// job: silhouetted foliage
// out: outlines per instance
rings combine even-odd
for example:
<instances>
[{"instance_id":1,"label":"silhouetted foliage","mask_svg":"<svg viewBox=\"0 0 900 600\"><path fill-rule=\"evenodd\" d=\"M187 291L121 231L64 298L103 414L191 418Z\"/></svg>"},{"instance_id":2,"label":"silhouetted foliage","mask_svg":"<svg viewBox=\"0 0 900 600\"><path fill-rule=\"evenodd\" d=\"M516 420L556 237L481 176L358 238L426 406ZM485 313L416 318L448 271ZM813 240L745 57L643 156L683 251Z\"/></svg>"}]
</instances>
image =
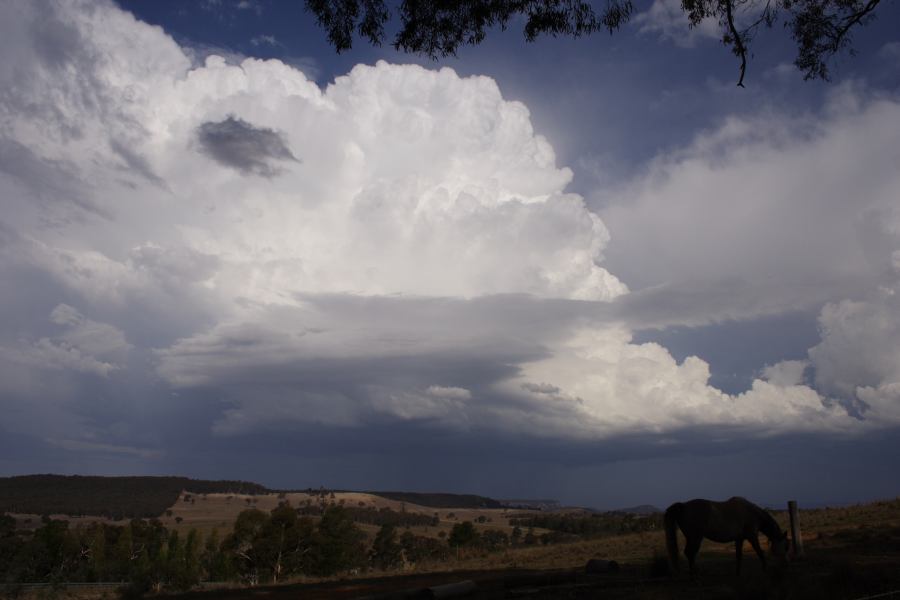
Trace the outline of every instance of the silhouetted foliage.
<instances>
[{"instance_id":1,"label":"silhouetted foliage","mask_svg":"<svg viewBox=\"0 0 900 600\"><path fill-rule=\"evenodd\" d=\"M325 506L317 525L307 516L302 516L285 501L269 513L254 509L243 510L238 517L231 532L220 545L226 564L215 568L224 575L237 578L251 585L266 581L276 582L290 576L302 573L327 576L364 565L367 553L364 543L364 535L356 526L346 510L340 505Z\"/></svg>"},{"instance_id":2,"label":"silhouetted foliage","mask_svg":"<svg viewBox=\"0 0 900 600\"><path fill-rule=\"evenodd\" d=\"M389 570L394 569L402 565L403 559L403 549L397 540L395 528L392 524L383 524L376 536L371 550L369 554L371 564L376 568L384 570Z\"/></svg>"},{"instance_id":3,"label":"silhouetted foliage","mask_svg":"<svg viewBox=\"0 0 900 600\"><path fill-rule=\"evenodd\" d=\"M448 538L448 544L453 547L458 547L477 546L480 540L480 534L476 531L472 522L468 521L463 521L454 525Z\"/></svg>"},{"instance_id":4,"label":"silhouetted foliage","mask_svg":"<svg viewBox=\"0 0 900 600\"><path fill-rule=\"evenodd\" d=\"M522 23L525 39L530 42L543 35L578 37L603 30L612 33L628 22L633 13L632 0L609 0L597 11L591 2L575 0L402 0L397 7L400 25L392 44L397 50L425 55L434 58L456 54L460 46L480 44L492 28L505 29L511 22ZM685 30L708 18L718 22L722 42L741 60L738 84L742 87L751 43L760 26L770 28L782 18L797 47L798 53L795 64L807 78L828 78L827 60L836 53L850 47L850 33L853 28L866 22L872 15L880 0L768 0L764 3L751 0L683 0L680 5L686 16ZM338 52L350 49L356 35L376 45L381 45L385 37L385 26L393 17L386 0L307 0L306 5L326 32L329 41Z\"/></svg>"},{"instance_id":5,"label":"silhouetted foliage","mask_svg":"<svg viewBox=\"0 0 900 600\"><path fill-rule=\"evenodd\" d=\"M41 527L31 532L18 532L9 527L9 520L4 518L0 522L0 581L7 583L45 583L119 581L126 582L128 595L135 596L150 590L184 590L196 585L203 573L200 557L200 536L194 529L182 540L176 532L169 532L157 521L134 520L123 526L96 523L74 528L66 520L44 519Z\"/></svg>"},{"instance_id":6,"label":"silhouetted foliage","mask_svg":"<svg viewBox=\"0 0 900 600\"><path fill-rule=\"evenodd\" d=\"M416 563L428 561L436 562L447 560L450 556L450 550L447 544L437 539L429 537L415 535L409 531L405 531L400 538L400 543L404 556L409 563Z\"/></svg>"},{"instance_id":7,"label":"silhouetted foliage","mask_svg":"<svg viewBox=\"0 0 900 600\"><path fill-rule=\"evenodd\" d=\"M489 529L482 532L480 542L482 547L487 550L492 551L500 550L510 545L510 538L505 532L493 529Z\"/></svg>"},{"instance_id":8,"label":"silhouetted foliage","mask_svg":"<svg viewBox=\"0 0 900 600\"><path fill-rule=\"evenodd\" d=\"M313 542L311 561L311 572L316 575L326 576L351 569L363 566L367 552L364 543L365 537L361 530L357 528L347 510L339 505L332 505L325 510L317 526Z\"/></svg>"},{"instance_id":9,"label":"silhouetted foliage","mask_svg":"<svg viewBox=\"0 0 900 600\"><path fill-rule=\"evenodd\" d=\"M384 525L391 525L397 527L428 526L437 524L434 517L418 513L404 512L398 512L385 507L378 509L371 507L359 508L361 507L346 507L345 510L354 522L383 526Z\"/></svg>"},{"instance_id":10,"label":"silhouetted foliage","mask_svg":"<svg viewBox=\"0 0 900 600\"><path fill-rule=\"evenodd\" d=\"M554 543L571 540L577 537L588 538L622 534L626 533L661 529L662 519L661 515L642 516L619 512L610 512L600 514L584 515L558 514L545 514L509 519L509 524L518 529L521 536L521 527L550 529L557 535L545 534L539 539L543 543Z\"/></svg>"}]
</instances>

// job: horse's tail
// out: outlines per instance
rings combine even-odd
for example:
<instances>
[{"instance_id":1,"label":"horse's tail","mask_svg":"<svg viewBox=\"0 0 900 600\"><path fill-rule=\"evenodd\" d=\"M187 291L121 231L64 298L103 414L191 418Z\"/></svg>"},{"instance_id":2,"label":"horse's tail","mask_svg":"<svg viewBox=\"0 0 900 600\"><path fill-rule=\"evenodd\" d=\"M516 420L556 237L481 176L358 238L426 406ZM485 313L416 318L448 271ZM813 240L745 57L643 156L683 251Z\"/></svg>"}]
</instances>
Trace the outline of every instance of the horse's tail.
<instances>
[{"instance_id":1,"label":"horse's tail","mask_svg":"<svg viewBox=\"0 0 900 600\"><path fill-rule=\"evenodd\" d=\"M664 515L664 524L666 536L666 546L670 564L676 573L679 569L679 564L677 537L677 533L678 519L680 518L683 506L681 502L677 502L668 507Z\"/></svg>"}]
</instances>

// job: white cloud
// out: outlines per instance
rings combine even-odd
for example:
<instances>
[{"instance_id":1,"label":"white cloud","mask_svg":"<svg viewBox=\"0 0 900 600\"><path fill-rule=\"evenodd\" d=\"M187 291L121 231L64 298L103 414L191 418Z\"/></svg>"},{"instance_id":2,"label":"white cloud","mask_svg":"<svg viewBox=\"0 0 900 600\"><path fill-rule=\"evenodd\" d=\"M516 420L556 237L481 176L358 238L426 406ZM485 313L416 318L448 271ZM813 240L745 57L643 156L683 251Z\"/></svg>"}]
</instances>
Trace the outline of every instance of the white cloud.
<instances>
[{"instance_id":1,"label":"white cloud","mask_svg":"<svg viewBox=\"0 0 900 600\"><path fill-rule=\"evenodd\" d=\"M9 361L35 369L48 369L69 370L107 377L112 372L121 368L120 362L131 346L126 340L122 331L111 325L94 321L86 318L70 305L60 304L50 314L49 320L65 329L57 336L41 338L35 341L20 339L18 344L13 347L0 346L0 354Z\"/></svg>"},{"instance_id":2,"label":"white cloud","mask_svg":"<svg viewBox=\"0 0 900 600\"><path fill-rule=\"evenodd\" d=\"M762 379L772 384L782 386L798 386L804 384L804 374L810 362L803 360L785 360L772 365L768 365L763 368L761 375Z\"/></svg>"},{"instance_id":3,"label":"white cloud","mask_svg":"<svg viewBox=\"0 0 900 600\"><path fill-rule=\"evenodd\" d=\"M692 426L723 425L765 433L864 427L778 366L743 395L727 395L709 385L709 364L694 356L679 363L659 344L631 344L631 330L609 316L628 313L628 288L602 266L611 240L605 224L578 195L565 192L573 173L557 166L552 146L533 130L526 106L503 98L494 80L406 65L358 66L323 89L282 61L246 59L236 66L215 55L194 66L187 53L164 34L106 3L57 3L49 18L28 3L0 7L0 50L15 49L22 69L0 67L2 148L25 148L38 170L0 176L4 213L2 265L47 276L97 322L62 304L50 316L64 331L25 346L24 361L104 375L119 368L135 322L152 323L154 344L138 348L165 382L175 387L210 389L228 405L213 427L220 435L309 422L354 427L386 419L590 439L640 432L664 433ZM734 120L656 167L630 191L630 204L609 209L609 219L622 231L627 265L654 283L706 281L737 272L753 283L775 274L770 290L798 280L806 302L820 302L851 274L878 264L891 235L857 252L846 196L865 191L855 207L879 213L896 197L897 177L893 164L897 104L885 99L836 116L812 136L780 122ZM873 405L892 393L886 374L854 381L870 387ZM853 147L869 175L861 184L854 168L834 146ZM802 215L814 212L824 219L814 235L803 227ZM823 350L809 359L819 378L827 375ZM873 409L864 424L872 426L889 413ZM738 311L757 312L762 300L752 298ZM47 174L67 183L47 192ZM101 323L108 312L125 331ZM698 215L719 225L698 227ZM871 230L879 220L858 222Z\"/></svg>"},{"instance_id":4,"label":"white cloud","mask_svg":"<svg viewBox=\"0 0 900 600\"><path fill-rule=\"evenodd\" d=\"M792 430L837 431L854 425L840 406L825 406L817 393L809 387L790 382L756 380L749 391L738 395L726 394L709 385L709 364L693 355L678 364L665 348L653 343L633 344L629 330L622 327L584 328L552 349L549 357L524 364L520 375L500 384L514 393L519 389L525 390L536 404L544 404L548 395L560 406L554 414L527 417L536 430L557 436L563 431L572 436L592 437L651 431L661 433L688 427L708 425L744 427L754 432L768 434Z\"/></svg>"},{"instance_id":5,"label":"white cloud","mask_svg":"<svg viewBox=\"0 0 900 600\"><path fill-rule=\"evenodd\" d=\"M897 388L900 383L900 309L900 300L896 291L900 286L890 289L883 289L869 299L854 301L848 300L824 306L819 319L823 340L809 351L810 361L815 370L815 384L824 393L851 400L861 400L869 407L862 414L889 415L895 420L900 416L900 398L897 394Z\"/></svg>"},{"instance_id":6,"label":"white cloud","mask_svg":"<svg viewBox=\"0 0 900 600\"><path fill-rule=\"evenodd\" d=\"M428 387L425 391L427 395L437 398L443 398L455 400L470 400L472 396L471 392L464 388L449 386L441 386L433 385Z\"/></svg>"},{"instance_id":7,"label":"white cloud","mask_svg":"<svg viewBox=\"0 0 900 600\"><path fill-rule=\"evenodd\" d=\"M612 269L634 288L665 286L678 291L695 290L694 313L711 321L822 306L877 286L889 266L891 235L879 229L883 214L895 205L900 182L895 141L900 135L900 102L846 86L835 89L825 114L790 117L765 110L758 115L729 119L716 129L698 136L688 147L662 156L627 189L605 199L610 206L600 212L604 221L616 235L605 251Z\"/></svg>"}]
</instances>

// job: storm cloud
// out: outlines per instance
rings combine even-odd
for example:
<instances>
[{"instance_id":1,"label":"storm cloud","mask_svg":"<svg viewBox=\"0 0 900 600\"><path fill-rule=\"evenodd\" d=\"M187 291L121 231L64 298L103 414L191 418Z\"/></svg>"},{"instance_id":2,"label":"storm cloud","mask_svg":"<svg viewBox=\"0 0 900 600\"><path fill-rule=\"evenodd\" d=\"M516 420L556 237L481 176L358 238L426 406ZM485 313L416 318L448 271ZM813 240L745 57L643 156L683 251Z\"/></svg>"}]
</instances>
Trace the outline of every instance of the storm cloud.
<instances>
[{"instance_id":1,"label":"storm cloud","mask_svg":"<svg viewBox=\"0 0 900 600\"><path fill-rule=\"evenodd\" d=\"M197 139L200 150L211 158L224 166L233 168L244 174L252 174L264 177L272 177L281 173L283 168L274 163L286 161L299 162L289 149L282 134L272 129L261 127L257 127L230 114L225 120L214 122L203 122L197 129Z\"/></svg>"},{"instance_id":2,"label":"storm cloud","mask_svg":"<svg viewBox=\"0 0 900 600\"><path fill-rule=\"evenodd\" d=\"M0 290L0 380L5 430L29 438L37 456L58 457L61 448L109 471L188 464L197 469L282 451L314 464L316 452L399 455L415 447L439 464L461 464L466 456L495 454L601 470L620 460L660 460L685 453L759 447L761 441L800 435L823 441L881 435L900 424L897 287L896 149L898 100L844 90L859 101L851 111L824 114L814 135L800 134L801 123L785 117L766 130L751 117L730 122L659 160L597 212L569 188L573 175L534 126L527 105L505 98L495 79L409 65L358 65L323 88L284 61L248 58L235 65L214 54L198 65L170 36L106 2L53 3L58 21L72 24L82 74L68 86L57 83L57 64L31 38L44 14L28 3L5 7L0 33L14 32L26 85L16 85L19 71L1 70L0 156L12 158L0 177L0 274L14 285ZM714 385L704 356L680 356L636 333L777 315L799 308L819 314L821 337L806 354L763 365L744 389L726 392ZM830 166L809 197L789 201L822 162ZM870 159L863 169L831 152L845 142ZM802 230L802 214L824 214L819 232ZM860 251L847 219L873 240ZM868 193L852 207L846 197L854 185ZM717 227L699 227L703 215L716 215ZM85 101L84 82L102 102ZM65 119L44 120L56 109Z\"/></svg>"}]
</instances>

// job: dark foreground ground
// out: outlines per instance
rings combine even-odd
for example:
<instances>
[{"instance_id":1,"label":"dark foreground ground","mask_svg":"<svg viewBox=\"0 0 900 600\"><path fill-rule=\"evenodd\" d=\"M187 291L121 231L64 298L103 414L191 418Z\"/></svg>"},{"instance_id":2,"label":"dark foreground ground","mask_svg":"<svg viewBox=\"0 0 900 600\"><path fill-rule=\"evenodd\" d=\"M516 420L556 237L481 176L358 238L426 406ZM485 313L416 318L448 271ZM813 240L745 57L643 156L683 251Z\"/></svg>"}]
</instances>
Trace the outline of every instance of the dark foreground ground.
<instances>
[{"instance_id":1,"label":"dark foreground ground","mask_svg":"<svg viewBox=\"0 0 900 600\"><path fill-rule=\"evenodd\" d=\"M485 571L458 571L302 584L195 592L169 597L173 600L304 600L364 598L389 600L410 598L535 599L672 599L676 600L713 599L843 599L900 600L900 527L849 530L822 537L807 545L806 557L783 567L772 566L764 572L754 555L745 555L743 576L735 577L733 556L726 554L702 555L697 582L690 582L685 575L674 577L662 573L662 563L622 565L618 572L589 575L583 569L538 571L509 569ZM566 553L566 546L560 545L559 552Z\"/></svg>"}]
</instances>

